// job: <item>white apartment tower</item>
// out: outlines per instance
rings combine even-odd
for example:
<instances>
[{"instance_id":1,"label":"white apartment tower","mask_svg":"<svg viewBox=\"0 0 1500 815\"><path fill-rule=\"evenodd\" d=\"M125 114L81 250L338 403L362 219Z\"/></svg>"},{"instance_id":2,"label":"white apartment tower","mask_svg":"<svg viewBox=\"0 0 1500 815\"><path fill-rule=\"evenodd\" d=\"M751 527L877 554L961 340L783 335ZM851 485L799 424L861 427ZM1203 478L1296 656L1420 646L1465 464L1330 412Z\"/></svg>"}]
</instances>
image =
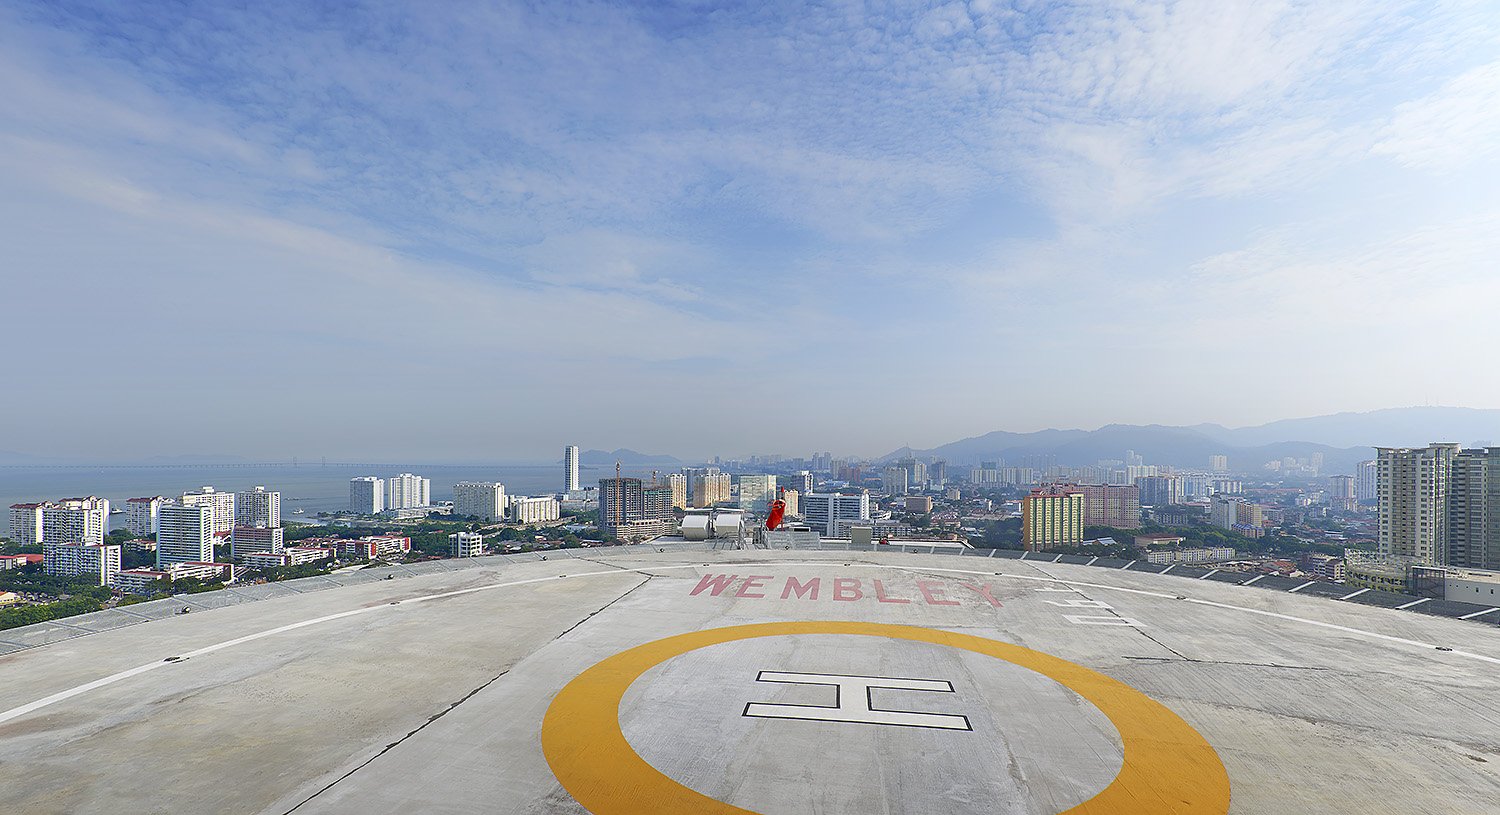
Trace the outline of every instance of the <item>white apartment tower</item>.
<instances>
[{"instance_id":1,"label":"white apartment tower","mask_svg":"<svg viewBox=\"0 0 1500 815\"><path fill-rule=\"evenodd\" d=\"M121 547L117 545L106 545L79 543L49 543L44 545L44 569L47 574L71 577L86 577L97 580L97 585L106 586L111 584L121 568Z\"/></svg>"},{"instance_id":2,"label":"white apartment tower","mask_svg":"<svg viewBox=\"0 0 1500 815\"><path fill-rule=\"evenodd\" d=\"M400 509L430 506L430 480L410 473L403 473L386 480L386 509Z\"/></svg>"},{"instance_id":3,"label":"white apartment tower","mask_svg":"<svg viewBox=\"0 0 1500 815\"><path fill-rule=\"evenodd\" d=\"M130 498L126 503L126 525L130 532L136 536L143 537L156 534L159 510L164 500L161 496Z\"/></svg>"},{"instance_id":4,"label":"white apartment tower","mask_svg":"<svg viewBox=\"0 0 1500 815\"><path fill-rule=\"evenodd\" d=\"M274 491L267 491L264 487L258 486L251 491L236 493L235 500L236 525L245 527L266 528L276 528L281 526L280 492Z\"/></svg>"},{"instance_id":5,"label":"white apartment tower","mask_svg":"<svg viewBox=\"0 0 1500 815\"><path fill-rule=\"evenodd\" d=\"M214 553L214 506L201 502L200 504L166 504L160 507L156 556L158 570L173 563L212 562Z\"/></svg>"},{"instance_id":6,"label":"white apartment tower","mask_svg":"<svg viewBox=\"0 0 1500 815\"><path fill-rule=\"evenodd\" d=\"M454 485L454 514L460 516L474 516L486 521L499 521L505 517L507 506L507 498L503 484L492 482L460 482Z\"/></svg>"},{"instance_id":7,"label":"white apartment tower","mask_svg":"<svg viewBox=\"0 0 1500 815\"><path fill-rule=\"evenodd\" d=\"M1378 479L1379 467L1377 460L1360 461L1355 467L1355 498L1361 502L1377 501L1379 495Z\"/></svg>"},{"instance_id":8,"label":"white apartment tower","mask_svg":"<svg viewBox=\"0 0 1500 815\"><path fill-rule=\"evenodd\" d=\"M565 487L564 492L573 493L580 489L579 471L580 457L579 447L575 445L570 445L564 448Z\"/></svg>"},{"instance_id":9,"label":"white apartment tower","mask_svg":"<svg viewBox=\"0 0 1500 815\"><path fill-rule=\"evenodd\" d=\"M870 519L868 492L862 490L856 494L830 493L810 493L800 497L802 514L808 526L817 531L824 537L834 537L838 521L853 520L866 521Z\"/></svg>"},{"instance_id":10,"label":"white apartment tower","mask_svg":"<svg viewBox=\"0 0 1500 815\"><path fill-rule=\"evenodd\" d=\"M212 509L213 533L231 533L236 521L235 502L235 493L218 492L211 486L205 486L196 492L184 493L181 497L181 504L188 506L206 505Z\"/></svg>"},{"instance_id":11,"label":"white apartment tower","mask_svg":"<svg viewBox=\"0 0 1500 815\"><path fill-rule=\"evenodd\" d=\"M29 547L42 543L42 503L19 503L11 505L9 531L10 537L18 543Z\"/></svg>"},{"instance_id":12,"label":"white apartment tower","mask_svg":"<svg viewBox=\"0 0 1500 815\"><path fill-rule=\"evenodd\" d=\"M377 515L385 510L385 485L383 479L371 476L353 478L350 482L350 512L361 515Z\"/></svg>"},{"instance_id":13,"label":"white apartment tower","mask_svg":"<svg viewBox=\"0 0 1500 815\"><path fill-rule=\"evenodd\" d=\"M107 531L109 511L109 503L107 499L90 496L85 498L75 498L46 503L42 507L42 544L65 544L78 543L102 545Z\"/></svg>"},{"instance_id":14,"label":"white apartment tower","mask_svg":"<svg viewBox=\"0 0 1500 815\"><path fill-rule=\"evenodd\" d=\"M1440 564L1445 562L1448 518L1448 500L1454 460L1461 448L1456 444L1433 444L1425 448L1377 448L1379 511L1378 545L1381 556L1412 558L1425 563Z\"/></svg>"}]
</instances>

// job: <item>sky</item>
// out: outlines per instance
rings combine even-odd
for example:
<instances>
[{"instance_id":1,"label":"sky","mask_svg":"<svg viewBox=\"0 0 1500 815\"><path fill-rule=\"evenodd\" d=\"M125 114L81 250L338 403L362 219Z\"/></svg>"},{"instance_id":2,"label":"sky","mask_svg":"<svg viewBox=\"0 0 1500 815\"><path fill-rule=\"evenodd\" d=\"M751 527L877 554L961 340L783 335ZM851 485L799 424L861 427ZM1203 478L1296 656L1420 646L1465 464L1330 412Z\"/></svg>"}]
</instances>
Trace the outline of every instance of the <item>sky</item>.
<instances>
[{"instance_id":1,"label":"sky","mask_svg":"<svg viewBox=\"0 0 1500 815\"><path fill-rule=\"evenodd\" d=\"M990 432L1127 423L1248 425L1297 416L1427 403L1500 408L1500 319L1500 9L1491 0L1256 2L683 3L87 2L0 2L0 340L12 351L0 422L0 451L105 459L220 454L262 459L549 460L563 444L696 456L760 453L872 455Z\"/></svg>"}]
</instances>

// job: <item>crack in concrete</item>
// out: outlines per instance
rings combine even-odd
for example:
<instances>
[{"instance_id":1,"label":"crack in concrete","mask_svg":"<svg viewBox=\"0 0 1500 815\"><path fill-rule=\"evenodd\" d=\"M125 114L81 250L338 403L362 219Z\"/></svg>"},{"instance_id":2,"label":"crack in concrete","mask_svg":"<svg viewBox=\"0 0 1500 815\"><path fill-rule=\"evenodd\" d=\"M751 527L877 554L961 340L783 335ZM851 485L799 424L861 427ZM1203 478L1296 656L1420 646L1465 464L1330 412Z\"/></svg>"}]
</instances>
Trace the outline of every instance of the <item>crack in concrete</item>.
<instances>
[{"instance_id":1,"label":"crack in concrete","mask_svg":"<svg viewBox=\"0 0 1500 815\"><path fill-rule=\"evenodd\" d=\"M448 707L429 717L426 721L397 740L387 745L374 755L357 765L287 811L282 815L290 815L308 803L358 772L448 714L510 672L508 667L448 706ZM650 581L652 577L648 575L639 583L620 595L584 617L552 639L555 642L586 622L623 599Z\"/></svg>"}]
</instances>

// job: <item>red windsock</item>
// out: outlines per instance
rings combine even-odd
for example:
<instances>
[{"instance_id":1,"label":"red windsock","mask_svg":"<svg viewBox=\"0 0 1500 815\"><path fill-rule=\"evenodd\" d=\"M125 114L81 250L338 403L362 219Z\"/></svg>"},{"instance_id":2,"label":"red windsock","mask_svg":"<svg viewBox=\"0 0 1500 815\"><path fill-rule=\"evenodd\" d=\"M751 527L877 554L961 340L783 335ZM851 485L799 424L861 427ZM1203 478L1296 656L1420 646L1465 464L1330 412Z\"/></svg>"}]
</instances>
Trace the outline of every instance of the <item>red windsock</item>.
<instances>
[{"instance_id":1,"label":"red windsock","mask_svg":"<svg viewBox=\"0 0 1500 815\"><path fill-rule=\"evenodd\" d=\"M785 513L786 507L785 501L778 498L771 503L766 525L768 530L774 530L779 526L783 519Z\"/></svg>"}]
</instances>

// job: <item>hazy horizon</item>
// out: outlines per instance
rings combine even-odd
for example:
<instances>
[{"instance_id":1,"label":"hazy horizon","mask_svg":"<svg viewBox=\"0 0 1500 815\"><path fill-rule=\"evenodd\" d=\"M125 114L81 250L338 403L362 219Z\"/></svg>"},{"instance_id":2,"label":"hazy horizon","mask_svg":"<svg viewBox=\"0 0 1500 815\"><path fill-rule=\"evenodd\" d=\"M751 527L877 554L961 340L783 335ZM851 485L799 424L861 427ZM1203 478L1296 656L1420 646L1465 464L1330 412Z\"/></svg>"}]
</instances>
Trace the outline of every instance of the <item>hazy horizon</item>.
<instances>
[{"instance_id":1,"label":"hazy horizon","mask_svg":"<svg viewBox=\"0 0 1500 815\"><path fill-rule=\"evenodd\" d=\"M1164 3L680 6L591 3L326 6L272 1L241 8L23 0L0 7L1 340L24 355L13 368L0 451L107 462L178 456L548 462L564 444L691 457L756 453L875 455L906 445L921 449L989 432L1136 424L1253 426L1279 419L1433 403L1500 406L1500 380L1487 375L1500 326L1482 307L1500 301L1500 59L1500 8L1482 2Z\"/></svg>"}]
</instances>

